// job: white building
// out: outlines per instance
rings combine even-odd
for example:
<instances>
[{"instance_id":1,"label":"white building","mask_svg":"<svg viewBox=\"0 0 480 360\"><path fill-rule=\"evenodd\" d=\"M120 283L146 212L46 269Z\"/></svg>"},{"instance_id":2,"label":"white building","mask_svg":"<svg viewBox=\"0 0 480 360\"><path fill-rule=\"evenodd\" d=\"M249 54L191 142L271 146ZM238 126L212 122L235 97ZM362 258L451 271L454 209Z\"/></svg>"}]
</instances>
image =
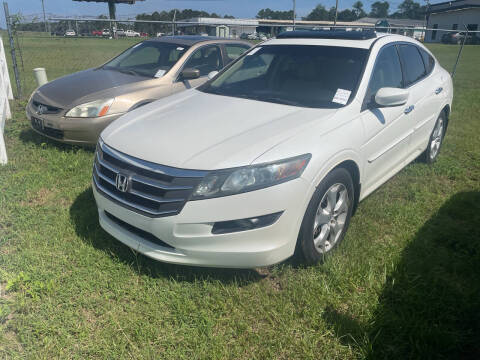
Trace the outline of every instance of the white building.
<instances>
[{"instance_id":1,"label":"white building","mask_svg":"<svg viewBox=\"0 0 480 360\"><path fill-rule=\"evenodd\" d=\"M255 19L236 19L214 18L198 17L200 18L193 18L181 21L183 22L176 26L186 34L204 34L212 36L231 38L239 38L243 33L248 34L254 33L259 23L259 21Z\"/></svg>"},{"instance_id":2,"label":"white building","mask_svg":"<svg viewBox=\"0 0 480 360\"><path fill-rule=\"evenodd\" d=\"M386 32L390 33L403 35L415 38L415 39L419 40L423 39L425 34L426 24L424 20L398 19L390 18L386 19L378 18L365 17L358 19L358 22L368 23L375 27L379 32Z\"/></svg>"},{"instance_id":3,"label":"white building","mask_svg":"<svg viewBox=\"0 0 480 360\"><path fill-rule=\"evenodd\" d=\"M434 29L427 31L425 41L430 42L441 42L443 36L446 32L440 29L464 31L466 26L469 31L478 31L480 26L480 0L457 0L455 1L449 1L430 5L427 20L427 28ZM476 37L480 37L479 33L474 33Z\"/></svg>"}]
</instances>

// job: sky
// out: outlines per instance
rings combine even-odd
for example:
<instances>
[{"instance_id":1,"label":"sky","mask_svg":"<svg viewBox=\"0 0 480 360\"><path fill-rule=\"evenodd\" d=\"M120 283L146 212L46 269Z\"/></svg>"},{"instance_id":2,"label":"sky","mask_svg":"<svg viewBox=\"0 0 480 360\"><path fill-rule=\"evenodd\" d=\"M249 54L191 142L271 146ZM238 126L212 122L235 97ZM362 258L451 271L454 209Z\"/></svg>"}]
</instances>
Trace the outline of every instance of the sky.
<instances>
[{"instance_id":1,"label":"sky","mask_svg":"<svg viewBox=\"0 0 480 360\"><path fill-rule=\"evenodd\" d=\"M140 13L150 13L154 11L170 10L174 8L185 9L203 10L216 13L222 16L226 14L235 16L237 18L254 18L259 10L263 8L270 8L274 10L288 10L292 9L293 0L146 0L139 1L134 5L117 5L117 15L134 15ZM108 6L104 3L80 2L69 0L44 0L46 13L62 16L97 16L103 14L108 15ZM23 15L42 14L41 0L7 0L11 14L21 13ZM335 5L335 0L296 0L297 17L306 16L319 2L327 8ZM339 9L351 8L355 0L339 0ZM377 0L362 0L364 7L368 12L370 5ZM390 5L391 11L396 9L401 0L391 0ZM0 26L4 27L5 23L4 15L0 14ZM425 0L416 0L423 4Z\"/></svg>"}]
</instances>

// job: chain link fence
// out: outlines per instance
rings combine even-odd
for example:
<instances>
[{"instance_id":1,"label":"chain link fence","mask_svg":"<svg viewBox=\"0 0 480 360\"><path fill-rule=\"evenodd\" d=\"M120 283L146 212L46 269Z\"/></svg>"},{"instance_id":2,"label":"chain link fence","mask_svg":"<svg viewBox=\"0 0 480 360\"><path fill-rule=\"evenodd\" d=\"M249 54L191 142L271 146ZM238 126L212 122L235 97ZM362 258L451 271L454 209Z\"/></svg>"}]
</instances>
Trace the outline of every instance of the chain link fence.
<instances>
[{"instance_id":1,"label":"chain link fence","mask_svg":"<svg viewBox=\"0 0 480 360\"><path fill-rule=\"evenodd\" d=\"M48 27L52 32L17 31L13 22L12 31L15 44L20 82L24 99L29 97L37 86L34 78L33 69L41 67L46 69L48 80L52 80L75 72L98 66L115 56L136 43L152 37L174 34L190 34L216 36L245 39L254 42L259 42L271 37L282 31L291 30L291 26L268 25L255 26L250 23L241 23L237 21L235 25L228 26L211 23L207 24L137 21L111 23L107 21L89 20L75 21L59 20L54 22L49 22ZM446 47L442 51L448 53L449 59L447 69L451 72L464 40L467 47L480 43L480 36L479 31L469 32L458 30L414 28L376 28L377 31L395 33L410 36L422 41L426 39L434 42L426 43L427 47L434 48L440 46ZM8 60L12 85L15 84L7 32L0 31L4 42ZM312 26L297 25L297 29L301 28L328 29L333 27L329 25ZM357 29L359 26L341 26L341 28ZM68 29L75 32L69 34Z\"/></svg>"}]
</instances>

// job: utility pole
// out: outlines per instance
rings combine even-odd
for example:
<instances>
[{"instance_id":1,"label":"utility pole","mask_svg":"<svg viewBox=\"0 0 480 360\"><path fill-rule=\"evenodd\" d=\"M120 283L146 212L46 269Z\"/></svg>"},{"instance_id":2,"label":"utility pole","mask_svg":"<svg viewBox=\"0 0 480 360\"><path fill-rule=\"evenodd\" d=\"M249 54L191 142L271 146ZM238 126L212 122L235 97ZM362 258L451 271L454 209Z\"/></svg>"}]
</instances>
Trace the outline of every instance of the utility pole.
<instances>
[{"instance_id":1,"label":"utility pole","mask_svg":"<svg viewBox=\"0 0 480 360\"><path fill-rule=\"evenodd\" d=\"M335 27L337 22L338 8L338 0L336 0L335 13L334 21L334 25Z\"/></svg>"},{"instance_id":2,"label":"utility pole","mask_svg":"<svg viewBox=\"0 0 480 360\"><path fill-rule=\"evenodd\" d=\"M172 24L172 36L175 35L175 27L174 23L175 25L176 14L176 10L175 8L174 12Z\"/></svg>"},{"instance_id":3,"label":"utility pole","mask_svg":"<svg viewBox=\"0 0 480 360\"><path fill-rule=\"evenodd\" d=\"M17 89L17 97L18 99L22 97L22 93L21 84L18 68L16 57L14 40L13 37L11 26L9 11L7 2L3 2L4 9L7 29L9 40L11 50L12 62Z\"/></svg>"},{"instance_id":4,"label":"utility pole","mask_svg":"<svg viewBox=\"0 0 480 360\"><path fill-rule=\"evenodd\" d=\"M48 32L48 28L46 18L45 8L44 4L44 0L41 0L42 2L43 15L45 30L45 32Z\"/></svg>"},{"instance_id":5,"label":"utility pole","mask_svg":"<svg viewBox=\"0 0 480 360\"><path fill-rule=\"evenodd\" d=\"M293 0L293 30L295 30L296 21L295 17L296 19L296 0Z\"/></svg>"},{"instance_id":6,"label":"utility pole","mask_svg":"<svg viewBox=\"0 0 480 360\"><path fill-rule=\"evenodd\" d=\"M429 0L425 0L426 2L425 22L424 26L423 37L423 42L425 42L426 34L426 30L429 26L428 27L429 18L429 14L430 4Z\"/></svg>"}]
</instances>

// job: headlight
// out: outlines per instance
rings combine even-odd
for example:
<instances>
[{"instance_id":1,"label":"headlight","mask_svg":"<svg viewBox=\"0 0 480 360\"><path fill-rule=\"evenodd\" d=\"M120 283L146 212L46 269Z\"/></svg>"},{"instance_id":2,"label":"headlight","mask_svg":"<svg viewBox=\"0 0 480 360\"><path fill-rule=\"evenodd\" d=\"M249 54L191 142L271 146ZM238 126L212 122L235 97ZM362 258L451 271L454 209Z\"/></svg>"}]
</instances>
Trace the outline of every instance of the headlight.
<instances>
[{"instance_id":1,"label":"headlight","mask_svg":"<svg viewBox=\"0 0 480 360\"><path fill-rule=\"evenodd\" d=\"M99 117L103 116L107 114L114 100L115 99L102 99L83 104L77 106L68 111L65 116L68 117Z\"/></svg>"},{"instance_id":2,"label":"headlight","mask_svg":"<svg viewBox=\"0 0 480 360\"><path fill-rule=\"evenodd\" d=\"M192 200L196 200L231 195L261 189L298 178L303 172L311 157L310 153L299 156L267 164L253 165L244 167L225 170L213 171L207 174L200 184L196 188L192 195Z\"/></svg>"}]
</instances>

